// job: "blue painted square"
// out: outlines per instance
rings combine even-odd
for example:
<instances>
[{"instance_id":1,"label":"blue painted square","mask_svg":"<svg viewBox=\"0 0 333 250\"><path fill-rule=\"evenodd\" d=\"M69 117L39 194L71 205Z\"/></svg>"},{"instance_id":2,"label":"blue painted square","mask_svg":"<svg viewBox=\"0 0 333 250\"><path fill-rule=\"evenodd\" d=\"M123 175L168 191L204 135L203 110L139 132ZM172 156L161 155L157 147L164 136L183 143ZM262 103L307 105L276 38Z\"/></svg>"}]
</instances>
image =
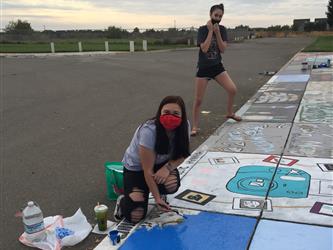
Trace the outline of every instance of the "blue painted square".
<instances>
[{"instance_id":1,"label":"blue painted square","mask_svg":"<svg viewBox=\"0 0 333 250\"><path fill-rule=\"evenodd\" d=\"M196 215L187 215L188 218L182 223L177 225L172 225L161 228L157 226L150 230L149 231L144 228L140 228L127 239L120 249L123 250L137 250L142 249L147 250L151 249L168 250L181 250L185 249L194 250L198 250L207 249L212 250L231 249L235 250L239 249L242 250L246 248L256 223L256 219L254 218L205 212L202 212Z\"/></svg>"}]
</instances>

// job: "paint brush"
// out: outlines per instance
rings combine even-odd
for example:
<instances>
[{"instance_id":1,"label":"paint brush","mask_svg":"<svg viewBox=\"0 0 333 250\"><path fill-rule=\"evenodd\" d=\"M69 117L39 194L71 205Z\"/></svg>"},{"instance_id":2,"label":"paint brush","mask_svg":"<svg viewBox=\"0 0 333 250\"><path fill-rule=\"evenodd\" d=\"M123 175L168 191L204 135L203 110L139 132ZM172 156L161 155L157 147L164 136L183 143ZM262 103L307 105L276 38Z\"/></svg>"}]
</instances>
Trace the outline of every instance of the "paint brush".
<instances>
[{"instance_id":1,"label":"paint brush","mask_svg":"<svg viewBox=\"0 0 333 250\"><path fill-rule=\"evenodd\" d=\"M189 218L188 217L181 213L176 209L170 209L164 205L162 204L157 204L160 206L166 209L166 210L174 212L185 219Z\"/></svg>"},{"instance_id":2,"label":"paint brush","mask_svg":"<svg viewBox=\"0 0 333 250\"><path fill-rule=\"evenodd\" d=\"M170 210L176 213L180 216L184 218L185 219L189 218L188 217L181 213L177 210L176 209L172 209Z\"/></svg>"}]
</instances>

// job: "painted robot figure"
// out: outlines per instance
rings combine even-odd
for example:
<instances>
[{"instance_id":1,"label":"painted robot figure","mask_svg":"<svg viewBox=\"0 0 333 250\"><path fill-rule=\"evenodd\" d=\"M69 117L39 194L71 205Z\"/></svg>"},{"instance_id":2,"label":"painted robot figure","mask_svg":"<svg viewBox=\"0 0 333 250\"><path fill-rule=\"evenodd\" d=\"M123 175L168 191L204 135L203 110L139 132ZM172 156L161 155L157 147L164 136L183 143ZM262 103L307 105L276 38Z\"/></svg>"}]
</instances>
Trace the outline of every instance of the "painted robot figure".
<instances>
[{"instance_id":1,"label":"painted robot figure","mask_svg":"<svg viewBox=\"0 0 333 250\"><path fill-rule=\"evenodd\" d=\"M199 53L195 83L195 96L193 106L193 127L191 133L194 137L198 132L199 117L200 109L207 85L209 80L213 79L226 90L228 95L227 108L227 113L226 117L238 121L242 121L241 117L235 115L233 111L233 102L237 89L234 83L225 69L222 60L221 53L224 53L227 46L227 29L222 25L220 25L224 12L224 7L222 3L218 5L213 5L210 10L210 19L206 25L200 27L198 31L197 43L200 48Z\"/></svg>"},{"instance_id":2,"label":"painted robot figure","mask_svg":"<svg viewBox=\"0 0 333 250\"><path fill-rule=\"evenodd\" d=\"M167 202L162 197L167 194L175 193L178 189L180 185L180 177L177 168L190 154L189 147L189 121L188 123L184 102L182 98L178 96L167 96L161 102L158 108L156 115L142 124L137 128L132 140L124 155L122 162L124 166L124 194L118 198L114 214L115 219L118 221L125 217L128 222L137 223L145 217L147 212L149 193L151 192L159 209L167 212L171 209Z\"/></svg>"}]
</instances>

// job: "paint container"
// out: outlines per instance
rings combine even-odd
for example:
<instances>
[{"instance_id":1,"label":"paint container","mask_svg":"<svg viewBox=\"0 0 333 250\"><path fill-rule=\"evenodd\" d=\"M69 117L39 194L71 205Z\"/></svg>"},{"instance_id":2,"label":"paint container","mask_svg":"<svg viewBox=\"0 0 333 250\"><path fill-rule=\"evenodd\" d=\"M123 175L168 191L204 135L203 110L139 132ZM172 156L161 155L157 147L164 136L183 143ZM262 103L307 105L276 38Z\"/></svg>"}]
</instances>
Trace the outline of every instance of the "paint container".
<instances>
[{"instance_id":1,"label":"paint container","mask_svg":"<svg viewBox=\"0 0 333 250\"><path fill-rule=\"evenodd\" d=\"M322 63L318 65L318 68L327 68L328 67L327 63Z\"/></svg>"},{"instance_id":2,"label":"paint container","mask_svg":"<svg viewBox=\"0 0 333 250\"><path fill-rule=\"evenodd\" d=\"M113 245L115 245L119 243L120 243L120 238L119 231L117 230L114 230L110 231L108 235L110 239L111 240Z\"/></svg>"},{"instance_id":3,"label":"paint container","mask_svg":"<svg viewBox=\"0 0 333 250\"><path fill-rule=\"evenodd\" d=\"M308 62L302 62L302 70L307 70L308 68Z\"/></svg>"}]
</instances>

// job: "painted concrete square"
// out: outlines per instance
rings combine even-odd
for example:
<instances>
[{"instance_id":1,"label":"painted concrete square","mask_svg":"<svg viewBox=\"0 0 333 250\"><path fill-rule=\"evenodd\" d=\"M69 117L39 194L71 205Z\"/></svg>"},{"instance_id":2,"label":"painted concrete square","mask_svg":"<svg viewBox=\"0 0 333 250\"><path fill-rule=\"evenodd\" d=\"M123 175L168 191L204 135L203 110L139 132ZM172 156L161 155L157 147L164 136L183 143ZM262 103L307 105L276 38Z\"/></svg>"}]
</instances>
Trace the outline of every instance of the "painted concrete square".
<instances>
[{"instance_id":1,"label":"painted concrete square","mask_svg":"<svg viewBox=\"0 0 333 250\"><path fill-rule=\"evenodd\" d=\"M301 93L296 92L292 91L285 92L279 91L266 91L256 99L254 103L257 104L292 104L299 103L301 99Z\"/></svg>"},{"instance_id":2,"label":"painted concrete square","mask_svg":"<svg viewBox=\"0 0 333 250\"><path fill-rule=\"evenodd\" d=\"M242 116L243 120L246 121L250 122L254 121L261 122L278 122L291 123L295 117L298 106L298 104L252 104L248 109Z\"/></svg>"},{"instance_id":3,"label":"painted concrete square","mask_svg":"<svg viewBox=\"0 0 333 250\"><path fill-rule=\"evenodd\" d=\"M121 250L154 249L168 250L171 249L180 250L187 249L196 250L209 249L213 250L228 249L237 249L241 250L245 249L249 243L251 235L255 227L256 219L254 218L205 212L198 212L197 214L187 215L187 218L181 223L173 225L155 226L149 229L145 226L140 227L132 234L128 238L124 244L120 248Z\"/></svg>"},{"instance_id":4,"label":"painted concrete square","mask_svg":"<svg viewBox=\"0 0 333 250\"><path fill-rule=\"evenodd\" d=\"M315 91L328 92L333 93L333 81L316 81L310 80L306 88L306 91Z\"/></svg>"},{"instance_id":5,"label":"painted concrete square","mask_svg":"<svg viewBox=\"0 0 333 250\"><path fill-rule=\"evenodd\" d=\"M332 250L333 240L333 228L324 227L283 222L267 220L260 220L255 233L249 249L252 250L260 250L264 249L277 250L285 249L302 250L312 250L316 249L325 250Z\"/></svg>"},{"instance_id":6,"label":"painted concrete square","mask_svg":"<svg viewBox=\"0 0 333 250\"><path fill-rule=\"evenodd\" d=\"M331 102L317 103L301 102L300 106L296 115L295 122L298 123L300 122L305 123L326 123L331 124L333 121L333 106Z\"/></svg>"},{"instance_id":7,"label":"painted concrete square","mask_svg":"<svg viewBox=\"0 0 333 250\"><path fill-rule=\"evenodd\" d=\"M285 83L269 84L263 85L266 86L266 87L265 91L279 91L283 92L288 91L300 92L304 92L307 85L305 82L294 83L286 82Z\"/></svg>"},{"instance_id":8,"label":"painted concrete square","mask_svg":"<svg viewBox=\"0 0 333 250\"><path fill-rule=\"evenodd\" d=\"M280 75L300 74L310 74L312 66L312 63L308 62L307 63L306 68L303 68L302 62L299 62L295 64L289 64L282 68L278 73Z\"/></svg>"},{"instance_id":9,"label":"painted concrete square","mask_svg":"<svg viewBox=\"0 0 333 250\"><path fill-rule=\"evenodd\" d=\"M188 174L184 176L181 182L181 186L177 193L168 196L169 201L172 206L183 208L242 215L251 216L259 216L261 210L271 211L272 207L270 201L265 201L265 197L268 191L269 187L277 162L273 159L271 155L247 154L240 154L216 152L207 152L205 156L198 161ZM180 199L175 198L181 193L188 189L216 196L211 201L203 205L197 204ZM193 199L200 198L202 197L193 197Z\"/></svg>"},{"instance_id":10,"label":"painted concrete square","mask_svg":"<svg viewBox=\"0 0 333 250\"><path fill-rule=\"evenodd\" d=\"M271 78L268 82L269 83L289 82L307 82L309 79L310 75L308 74L289 74L285 75L276 75Z\"/></svg>"},{"instance_id":11,"label":"painted concrete square","mask_svg":"<svg viewBox=\"0 0 333 250\"><path fill-rule=\"evenodd\" d=\"M313 69L311 76L311 81L333 81L333 72L331 72L331 69L317 69L315 72Z\"/></svg>"},{"instance_id":12,"label":"painted concrete square","mask_svg":"<svg viewBox=\"0 0 333 250\"><path fill-rule=\"evenodd\" d=\"M279 72L279 74L282 74L280 75L284 74L285 71L297 71L299 75L300 74L304 74L302 63L303 62L300 62L297 64L290 65L290 64L282 68Z\"/></svg>"},{"instance_id":13,"label":"painted concrete square","mask_svg":"<svg viewBox=\"0 0 333 250\"><path fill-rule=\"evenodd\" d=\"M333 159L284 156L277 169L268 194L268 198L272 204L272 211L269 212L263 211L263 218L269 218L273 219L303 223L308 223L320 225L333 225ZM293 164L284 164L289 162Z\"/></svg>"},{"instance_id":14,"label":"painted concrete square","mask_svg":"<svg viewBox=\"0 0 333 250\"><path fill-rule=\"evenodd\" d=\"M302 104L329 104L333 105L333 91L331 91L328 89L327 91L317 90L318 91L312 90L314 91L307 90L304 95L302 99Z\"/></svg>"},{"instance_id":15,"label":"painted concrete square","mask_svg":"<svg viewBox=\"0 0 333 250\"><path fill-rule=\"evenodd\" d=\"M333 158L333 124L322 124L300 123L294 123L288 141L285 153L285 155L296 156L321 157L324 158Z\"/></svg>"},{"instance_id":16,"label":"painted concrete square","mask_svg":"<svg viewBox=\"0 0 333 250\"><path fill-rule=\"evenodd\" d=\"M291 125L287 123L270 123L248 122L243 122L241 123L227 123L218 131L219 135L215 137L215 141L209 146L209 150L214 151L245 153L274 154L278 154L282 153L284 145L288 135Z\"/></svg>"}]
</instances>

